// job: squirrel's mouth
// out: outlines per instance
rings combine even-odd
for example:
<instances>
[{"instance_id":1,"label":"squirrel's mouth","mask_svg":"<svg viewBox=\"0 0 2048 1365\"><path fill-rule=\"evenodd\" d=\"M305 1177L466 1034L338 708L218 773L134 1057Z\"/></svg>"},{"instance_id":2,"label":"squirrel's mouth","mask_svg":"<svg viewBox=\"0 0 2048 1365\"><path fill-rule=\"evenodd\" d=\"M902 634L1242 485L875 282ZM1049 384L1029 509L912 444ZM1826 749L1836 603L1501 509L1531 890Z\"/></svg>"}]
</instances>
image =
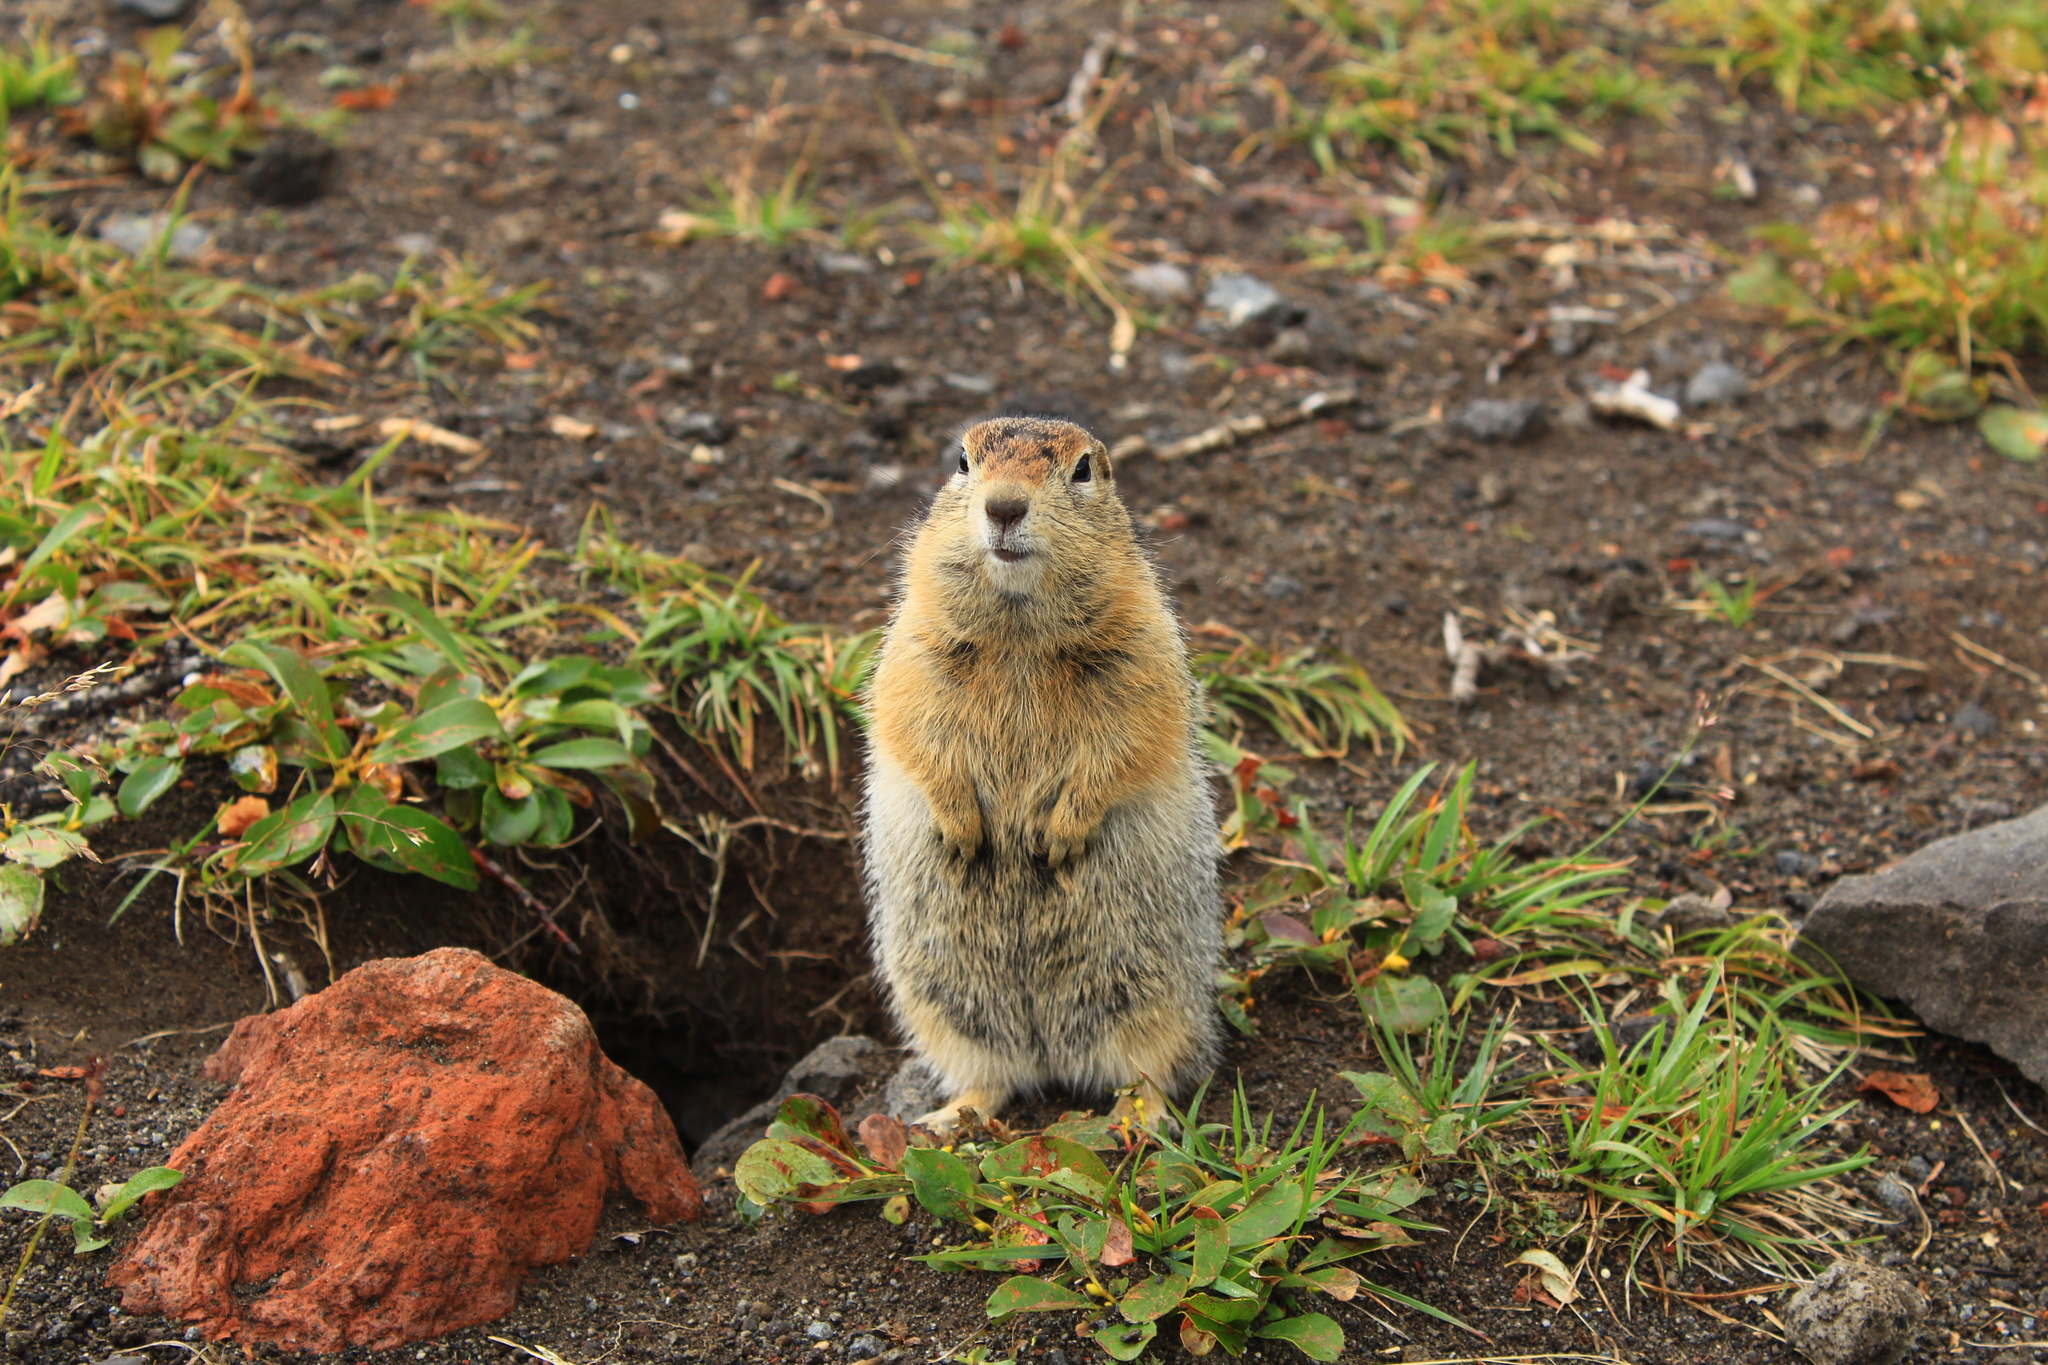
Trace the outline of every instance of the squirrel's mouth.
<instances>
[{"instance_id":1,"label":"squirrel's mouth","mask_svg":"<svg viewBox=\"0 0 2048 1365\"><path fill-rule=\"evenodd\" d=\"M1017 563L1029 557L1029 551L996 546L991 548L991 554L999 561L1005 563Z\"/></svg>"}]
</instances>

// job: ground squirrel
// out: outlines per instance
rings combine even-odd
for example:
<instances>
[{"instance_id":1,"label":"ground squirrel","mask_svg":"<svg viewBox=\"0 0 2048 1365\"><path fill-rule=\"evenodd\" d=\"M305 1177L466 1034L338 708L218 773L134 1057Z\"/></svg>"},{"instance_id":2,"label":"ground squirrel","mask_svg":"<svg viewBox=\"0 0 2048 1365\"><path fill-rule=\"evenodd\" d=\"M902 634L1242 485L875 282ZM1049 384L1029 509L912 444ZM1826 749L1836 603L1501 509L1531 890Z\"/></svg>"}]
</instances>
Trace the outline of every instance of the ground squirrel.
<instances>
[{"instance_id":1,"label":"ground squirrel","mask_svg":"<svg viewBox=\"0 0 2048 1365\"><path fill-rule=\"evenodd\" d=\"M1187 665L1184 638L1118 496L1106 447L1075 424L1038 418L1001 418L974 426L910 547L900 593L868 694L871 720L863 843L877 971L902 1029L947 1085L948 1103L921 1121L950 1131L963 1105L992 1117L1012 1094L1048 1086L1098 1091L1132 1086L1156 1118L1162 1096L1184 1091L1212 1068L1216 1049L1215 973L1221 948L1218 829L1198 742L1199 692Z\"/></svg>"}]
</instances>

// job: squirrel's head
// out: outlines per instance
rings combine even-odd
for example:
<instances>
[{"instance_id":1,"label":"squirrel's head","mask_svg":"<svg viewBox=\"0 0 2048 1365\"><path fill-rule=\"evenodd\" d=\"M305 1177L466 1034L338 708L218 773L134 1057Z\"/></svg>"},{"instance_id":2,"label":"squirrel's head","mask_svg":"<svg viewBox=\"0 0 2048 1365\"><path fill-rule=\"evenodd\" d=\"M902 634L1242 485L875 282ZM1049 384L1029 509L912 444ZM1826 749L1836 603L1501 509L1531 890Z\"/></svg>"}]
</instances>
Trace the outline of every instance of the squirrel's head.
<instances>
[{"instance_id":1,"label":"squirrel's head","mask_svg":"<svg viewBox=\"0 0 2048 1365\"><path fill-rule=\"evenodd\" d=\"M1113 543L1130 541L1129 517L1116 493L1108 451L1103 443L1073 423L1042 418L1004 417L978 423L962 436L956 468L934 504L932 522L949 531L949 558L956 570L969 568L1004 595L1029 597L1085 568Z\"/></svg>"}]
</instances>

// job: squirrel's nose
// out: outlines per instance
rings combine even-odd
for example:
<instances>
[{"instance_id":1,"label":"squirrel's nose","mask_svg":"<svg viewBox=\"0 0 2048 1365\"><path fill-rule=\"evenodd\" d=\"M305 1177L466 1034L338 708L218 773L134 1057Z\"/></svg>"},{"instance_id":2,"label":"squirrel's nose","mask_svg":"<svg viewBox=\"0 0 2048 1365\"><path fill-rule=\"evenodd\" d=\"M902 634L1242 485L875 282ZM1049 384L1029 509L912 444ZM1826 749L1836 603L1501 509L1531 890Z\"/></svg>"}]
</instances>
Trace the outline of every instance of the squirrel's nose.
<instances>
[{"instance_id":1,"label":"squirrel's nose","mask_svg":"<svg viewBox=\"0 0 2048 1365\"><path fill-rule=\"evenodd\" d=\"M997 526L999 531L1008 531L1024 518L1029 509L1029 503L1021 498L1000 498L989 500L985 505L986 516Z\"/></svg>"}]
</instances>

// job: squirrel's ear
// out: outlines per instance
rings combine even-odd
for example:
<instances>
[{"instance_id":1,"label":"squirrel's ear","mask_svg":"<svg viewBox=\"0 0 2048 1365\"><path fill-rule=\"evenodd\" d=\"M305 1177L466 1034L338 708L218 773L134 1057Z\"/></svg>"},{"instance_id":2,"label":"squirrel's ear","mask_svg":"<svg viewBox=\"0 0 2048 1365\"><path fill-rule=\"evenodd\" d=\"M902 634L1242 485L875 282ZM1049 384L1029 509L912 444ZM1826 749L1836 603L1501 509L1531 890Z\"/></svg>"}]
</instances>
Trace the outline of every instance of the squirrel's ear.
<instances>
[{"instance_id":1,"label":"squirrel's ear","mask_svg":"<svg viewBox=\"0 0 2048 1365\"><path fill-rule=\"evenodd\" d=\"M1115 473L1107 446L1097 439L1085 457L1090 463L1094 476L1107 482L1113 483Z\"/></svg>"}]
</instances>

